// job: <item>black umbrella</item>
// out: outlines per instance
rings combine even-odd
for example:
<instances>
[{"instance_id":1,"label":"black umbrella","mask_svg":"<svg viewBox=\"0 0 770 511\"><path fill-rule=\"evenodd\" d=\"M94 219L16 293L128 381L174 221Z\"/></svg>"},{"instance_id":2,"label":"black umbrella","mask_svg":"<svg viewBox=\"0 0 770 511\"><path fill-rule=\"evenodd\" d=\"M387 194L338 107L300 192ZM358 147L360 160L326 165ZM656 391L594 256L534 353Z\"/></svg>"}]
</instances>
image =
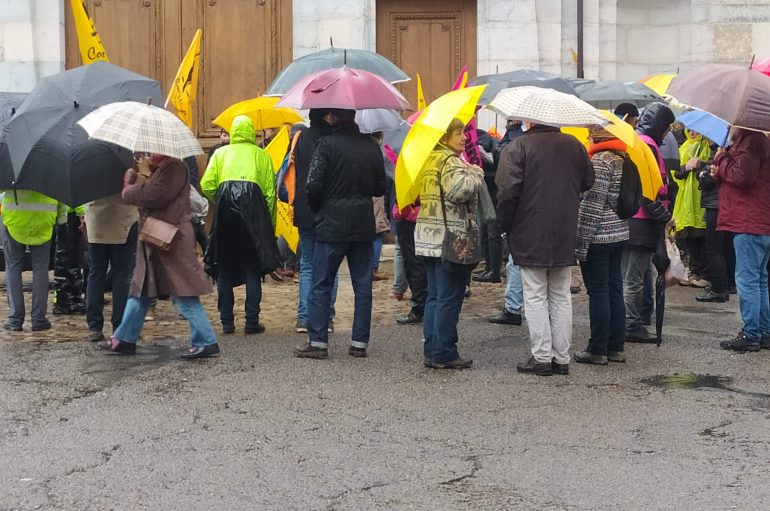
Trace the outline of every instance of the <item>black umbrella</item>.
<instances>
[{"instance_id":1,"label":"black umbrella","mask_svg":"<svg viewBox=\"0 0 770 511\"><path fill-rule=\"evenodd\" d=\"M295 60L285 67L275 78L264 95L269 96L278 96L283 95L301 79L313 73L329 69L334 69L346 65L352 68L365 70L373 73L392 83L408 81L410 77L388 59L380 54L366 50L358 49L342 49L333 47L306 55Z\"/></svg>"},{"instance_id":2,"label":"black umbrella","mask_svg":"<svg viewBox=\"0 0 770 511\"><path fill-rule=\"evenodd\" d=\"M27 93L10 92L0 92L0 126L8 122L15 112L20 106L27 95Z\"/></svg>"},{"instance_id":3,"label":"black umbrella","mask_svg":"<svg viewBox=\"0 0 770 511\"><path fill-rule=\"evenodd\" d=\"M655 91L642 83L630 81L608 80L598 81L579 79L574 79L571 83L579 98L598 108L613 109L622 103L631 103L639 107L645 106L650 103L664 100Z\"/></svg>"},{"instance_id":4,"label":"black umbrella","mask_svg":"<svg viewBox=\"0 0 770 511\"><path fill-rule=\"evenodd\" d=\"M666 251L665 241L661 240L653 257L652 261L656 269L657 275L655 286L655 301L656 331L657 345L660 346L662 342L662 331L665 309L665 292L666 288L665 277L665 273L670 264L670 260Z\"/></svg>"},{"instance_id":5,"label":"black umbrella","mask_svg":"<svg viewBox=\"0 0 770 511\"><path fill-rule=\"evenodd\" d=\"M34 190L57 199L69 205L75 206L119 192L122 185L121 175L131 163L131 153L111 144L89 139L85 131L75 123L98 107L114 102L130 100L145 102L149 96L157 103L163 100L158 82L106 62L100 61L94 63L41 79L7 125L0 139L0 180L6 180L9 174L5 167L10 163L14 177L12 183L0 182L0 187L7 188L12 187ZM6 150L9 158L1 157Z\"/></svg>"},{"instance_id":6,"label":"black umbrella","mask_svg":"<svg viewBox=\"0 0 770 511\"><path fill-rule=\"evenodd\" d=\"M395 154L399 155L403 145L406 136L411 126L405 121L397 127L383 132L383 152L385 145L388 145ZM392 180L394 179L395 171L395 165L386 158L385 161L385 168L387 176Z\"/></svg>"},{"instance_id":7,"label":"black umbrella","mask_svg":"<svg viewBox=\"0 0 770 511\"><path fill-rule=\"evenodd\" d=\"M505 73L479 76L469 82L469 86L489 84L480 97L479 103L484 104L488 104L500 90L508 88L523 86L533 86L552 89L564 93L575 95L575 91L568 81L557 75L541 71L525 69L521 69Z\"/></svg>"}]
</instances>

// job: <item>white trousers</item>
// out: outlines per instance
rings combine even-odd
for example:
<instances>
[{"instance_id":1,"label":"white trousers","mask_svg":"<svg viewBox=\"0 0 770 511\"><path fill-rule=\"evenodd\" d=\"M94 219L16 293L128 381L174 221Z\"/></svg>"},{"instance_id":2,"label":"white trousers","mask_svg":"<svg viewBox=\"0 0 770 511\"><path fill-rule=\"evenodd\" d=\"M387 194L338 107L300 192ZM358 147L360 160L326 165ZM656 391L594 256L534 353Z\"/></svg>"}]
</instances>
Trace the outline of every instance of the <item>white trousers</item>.
<instances>
[{"instance_id":1,"label":"white trousers","mask_svg":"<svg viewBox=\"0 0 770 511\"><path fill-rule=\"evenodd\" d=\"M558 363L565 364L570 362L569 350L572 334L572 302L570 290L571 278L571 267L553 268L521 267L525 312L531 340L531 352L536 361L542 363L551 362L553 358Z\"/></svg>"}]
</instances>

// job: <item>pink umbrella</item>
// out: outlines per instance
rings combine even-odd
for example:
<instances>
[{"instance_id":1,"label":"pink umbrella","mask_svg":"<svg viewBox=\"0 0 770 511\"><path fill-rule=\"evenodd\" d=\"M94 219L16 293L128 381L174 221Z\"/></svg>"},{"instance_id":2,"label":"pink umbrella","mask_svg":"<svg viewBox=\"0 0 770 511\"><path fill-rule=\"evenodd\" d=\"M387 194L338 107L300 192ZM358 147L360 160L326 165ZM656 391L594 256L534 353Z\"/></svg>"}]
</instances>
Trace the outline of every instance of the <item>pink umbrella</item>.
<instances>
[{"instance_id":1,"label":"pink umbrella","mask_svg":"<svg viewBox=\"0 0 770 511\"><path fill-rule=\"evenodd\" d=\"M770 57L767 57L753 64L752 69L756 70L763 74L770 76Z\"/></svg>"},{"instance_id":2,"label":"pink umbrella","mask_svg":"<svg viewBox=\"0 0 770 511\"><path fill-rule=\"evenodd\" d=\"M276 106L288 106L302 109L315 108L333 108L359 110L363 109L384 108L402 110L409 108L409 104L402 94L392 85L384 79L370 72L344 66L340 68L324 70L310 75L297 82L282 98Z\"/></svg>"}]
</instances>

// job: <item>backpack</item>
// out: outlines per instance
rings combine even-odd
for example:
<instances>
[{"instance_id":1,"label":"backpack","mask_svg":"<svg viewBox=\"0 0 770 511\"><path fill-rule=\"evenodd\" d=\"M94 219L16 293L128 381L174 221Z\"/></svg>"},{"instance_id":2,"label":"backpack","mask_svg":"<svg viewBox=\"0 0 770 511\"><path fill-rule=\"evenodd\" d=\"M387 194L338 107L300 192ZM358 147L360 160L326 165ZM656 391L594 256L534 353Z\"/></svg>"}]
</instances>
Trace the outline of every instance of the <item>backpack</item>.
<instances>
[{"instance_id":1,"label":"backpack","mask_svg":"<svg viewBox=\"0 0 770 511\"><path fill-rule=\"evenodd\" d=\"M641 182L637 166L625 152L610 151L623 159L623 168L619 193L617 203L613 209L620 219L627 219L631 218L639 211L642 194L642 189Z\"/></svg>"}]
</instances>

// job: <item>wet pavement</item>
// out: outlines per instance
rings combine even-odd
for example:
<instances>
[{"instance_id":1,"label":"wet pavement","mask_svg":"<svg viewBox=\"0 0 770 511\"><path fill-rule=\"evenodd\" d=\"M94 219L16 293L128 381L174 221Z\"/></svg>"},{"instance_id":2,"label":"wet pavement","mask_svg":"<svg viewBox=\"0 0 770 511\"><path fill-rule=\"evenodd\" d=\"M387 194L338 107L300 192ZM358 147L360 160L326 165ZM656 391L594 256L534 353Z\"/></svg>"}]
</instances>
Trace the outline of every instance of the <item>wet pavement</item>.
<instances>
[{"instance_id":1,"label":"wet pavement","mask_svg":"<svg viewBox=\"0 0 770 511\"><path fill-rule=\"evenodd\" d=\"M461 353L474 359L474 368L459 372L432 371L422 367L421 327L396 325L394 319L409 307L389 297L390 281L375 283L374 325L369 359L353 359L345 353L353 310L349 279L343 275L329 361L292 359L292 347L304 338L293 332L296 283L265 283L262 319L268 330L266 334L221 336L222 357L189 363L177 359L188 331L169 302L160 302L155 320L148 323L137 357L114 356L85 341L85 318L53 316L54 329L41 335L0 333L0 509L124 510L303 509L317 510L406 509L550 509L589 510L646 509L766 509L770 498L770 351L741 355L720 351L717 340L738 330L737 299L724 304L697 304L695 288L670 289L663 346L627 344L628 363L601 367L572 364L570 375L545 378L516 374L515 367L528 353L526 328L489 324L484 318L500 308L504 284L475 284L460 323ZM588 333L587 299L583 291L574 297L574 348L582 349ZM211 318L216 319L214 295L204 299Z\"/></svg>"}]
</instances>

